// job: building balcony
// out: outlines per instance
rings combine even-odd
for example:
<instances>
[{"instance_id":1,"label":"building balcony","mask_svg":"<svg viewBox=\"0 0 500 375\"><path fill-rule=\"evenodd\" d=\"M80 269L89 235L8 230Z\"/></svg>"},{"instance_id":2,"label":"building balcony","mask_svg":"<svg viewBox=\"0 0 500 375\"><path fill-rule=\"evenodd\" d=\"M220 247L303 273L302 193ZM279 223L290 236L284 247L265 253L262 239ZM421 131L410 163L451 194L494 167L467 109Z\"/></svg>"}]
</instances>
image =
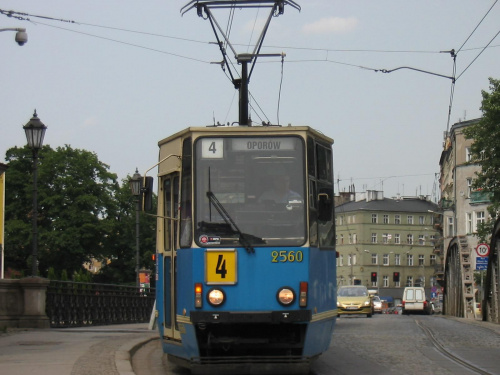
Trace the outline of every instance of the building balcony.
<instances>
[{"instance_id":1,"label":"building balcony","mask_svg":"<svg viewBox=\"0 0 500 375\"><path fill-rule=\"evenodd\" d=\"M438 205L440 210L453 210L454 207L453 200L449 199L441 198L441 199Z\"/></svg>"},{"instance_id":2,"label":"building balcony","mask_svg":"<svg viewBox=\"0 0 500 375\"><path fill-rule=\"evenodd\" d=\"M470 204L486 204L491 202L490 197L491 197L491 193L483 190L477 190L470 193Z\"/></svg>"}]
</instances>

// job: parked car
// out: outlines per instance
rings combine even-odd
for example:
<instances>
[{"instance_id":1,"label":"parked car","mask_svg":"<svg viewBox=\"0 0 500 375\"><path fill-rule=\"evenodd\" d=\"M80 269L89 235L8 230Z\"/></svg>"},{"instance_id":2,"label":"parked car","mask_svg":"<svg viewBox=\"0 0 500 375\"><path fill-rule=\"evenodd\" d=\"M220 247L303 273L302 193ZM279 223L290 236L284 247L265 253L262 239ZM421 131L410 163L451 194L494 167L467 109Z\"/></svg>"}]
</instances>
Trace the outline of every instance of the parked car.
<instances>
[{"instance_id":1,"label":"parked car","mask_svg":"<svg viewBox=\"0 0 500 375\"><path fill-rule=\"evenodd\" d=\"M481 318L482 320L482 315L481 304L480 302L476 302L475 305L475 314L477 318Z\"/></svg>"},{"instance_id":2,"label":"parked car","mask_svg":"<svg viewBox=\"0 0 500 375\"><path fill-rule=\"evenodd\" d=\"M379 296L373 296L372 300L373 304L373 309L374 313L382 313L382 302Z\"/></svg>"},{"instance_id":3,"label":"parked car","mask_svg":"<svg viewBox=\"0 0 500 375\"><path fill-rule=\"evenodd\" d=\"M402 305L402 314L416 313L429 314L429 315L433 313L433 305L426 299L425 295L425 291L423 287L406 287L403 292Z\"/></svg>"},{"instance_id":4,"label":"parked car","mask_svg":"<svg viewBox=\"0 0 500 375\"><path fill-rule=\"evenodd\" d=\"M371 317L373 313L372 297L370 296L366 287L361 285L351 285L339 287L337 294L337 302L338 316L345 315L356 315L365 314L369 317Z\"/></svg>"}]
</instances>

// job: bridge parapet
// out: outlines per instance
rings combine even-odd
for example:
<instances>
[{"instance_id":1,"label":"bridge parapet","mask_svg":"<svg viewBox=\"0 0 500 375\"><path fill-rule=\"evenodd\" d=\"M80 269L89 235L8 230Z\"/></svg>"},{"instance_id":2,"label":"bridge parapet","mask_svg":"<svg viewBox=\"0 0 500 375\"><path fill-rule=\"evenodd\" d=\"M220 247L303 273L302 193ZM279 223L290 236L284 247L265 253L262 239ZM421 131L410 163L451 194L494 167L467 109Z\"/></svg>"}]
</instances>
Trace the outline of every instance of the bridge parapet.
<instances>
[{"instance_id":1,"label":"bridge parapet","mask_svg":"<svg viewBox=\"0 0 500 375\"><path fill-rule=\"evenodd\" d=\"M49 282L47 279L36 277L29 277L21 279L4 279L0 280L0 328L49 328L49 320L45 312L46 300L46 292Z\"/></svg>"}]
</instances>

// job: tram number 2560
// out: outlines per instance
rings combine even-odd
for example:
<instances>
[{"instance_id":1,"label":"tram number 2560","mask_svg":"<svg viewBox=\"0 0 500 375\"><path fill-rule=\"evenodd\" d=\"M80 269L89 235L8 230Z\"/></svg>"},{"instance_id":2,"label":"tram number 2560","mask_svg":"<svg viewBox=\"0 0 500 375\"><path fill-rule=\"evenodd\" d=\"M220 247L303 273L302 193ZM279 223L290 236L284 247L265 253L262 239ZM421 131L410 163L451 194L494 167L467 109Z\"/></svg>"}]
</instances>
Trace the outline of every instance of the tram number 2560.
<instances>
[{"instance_id":1,"label":"tram number 2560","mask_svg":"<svg viewBox=\"0 0 500 375\"><path fill-rule=\"evenodd\" d=\"M272 251L271 254L272 259L272 263L298 262L302 262L303 260L303 252L299 250L300 251L290 251L283 250L279 251Z\"/></svg>"}]
</instances>

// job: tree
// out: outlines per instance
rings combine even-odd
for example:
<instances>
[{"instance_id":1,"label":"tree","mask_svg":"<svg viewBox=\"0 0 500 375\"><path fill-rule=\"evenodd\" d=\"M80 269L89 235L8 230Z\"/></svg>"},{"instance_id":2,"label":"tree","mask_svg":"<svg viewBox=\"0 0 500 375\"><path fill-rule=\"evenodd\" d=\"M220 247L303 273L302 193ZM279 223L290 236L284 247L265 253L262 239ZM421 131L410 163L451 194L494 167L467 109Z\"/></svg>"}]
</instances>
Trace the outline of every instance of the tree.
<instances>
[{"instance_id":1,"label":"tree","mask_svg":"<svg viewBox=\"0 0 500 375\"><path fill-rule=\"evenodd\" d=\"M84 263L95 257L101 257L104 252L104 239L110 235L117 209L115 197L118 186L115 174L108 172L109 167L98 160L97 155L85 150L73 149L67 145L54 150L48 146L44 146L39 153L38 201L39 211L38 223L39 239L39 269L42 276L47 275L50 266L58 273L66 269L70 275L81 269ZM6 265L21 270L27 270L31 252L32 182L30 178L32 166L31 150L26 146L22 148L12 148L7 151L6 159L9 164L9 175L6 186L6 221L5 230L6 234L5 261Z\"/></svg>"},{"instance_id":2,"label":"tree","mask_svg":"<svg viewBox=\"0 0 500 375\"><path fill-rule=\"evenodd\" d=\"M104 239L104 247L105 249L102 268L98 274L94 279L99 282L106 283L128 283L135 284L136 278L135 268L136 264L136 229L135 225L136 221L136 197L132 196L129 185L129 179L128 175L123 181L115 197L117 204L116 216L109 236ZM155 234L156 226L156 218L145 214L141 212L139 218L140 267L145 269L154 270L154 263L150 256L156 252L156 238ZM155 198L152 204L156 204Z\"/></svg>"},{"instance_id":3,"label":"tree","mask_svg":"<svg viewBox=\"0 0 500 375\"><path fill-rule=\"evenodd\" d=\"M481 108L483 115L480 121L476 124L465 129L464 133L467 139L475 140L471 147L472 161L480 165L481 169L473 183L474 189L481 189L489 193L491 204L487 209L491 217L487 222L478 226L478 235L483 241L487 238L491 232L494 223L498 215L500 204L500 81L489 77L490 88L490 92L482 91L482 103Z\"/></svg>"}]
</instances>

